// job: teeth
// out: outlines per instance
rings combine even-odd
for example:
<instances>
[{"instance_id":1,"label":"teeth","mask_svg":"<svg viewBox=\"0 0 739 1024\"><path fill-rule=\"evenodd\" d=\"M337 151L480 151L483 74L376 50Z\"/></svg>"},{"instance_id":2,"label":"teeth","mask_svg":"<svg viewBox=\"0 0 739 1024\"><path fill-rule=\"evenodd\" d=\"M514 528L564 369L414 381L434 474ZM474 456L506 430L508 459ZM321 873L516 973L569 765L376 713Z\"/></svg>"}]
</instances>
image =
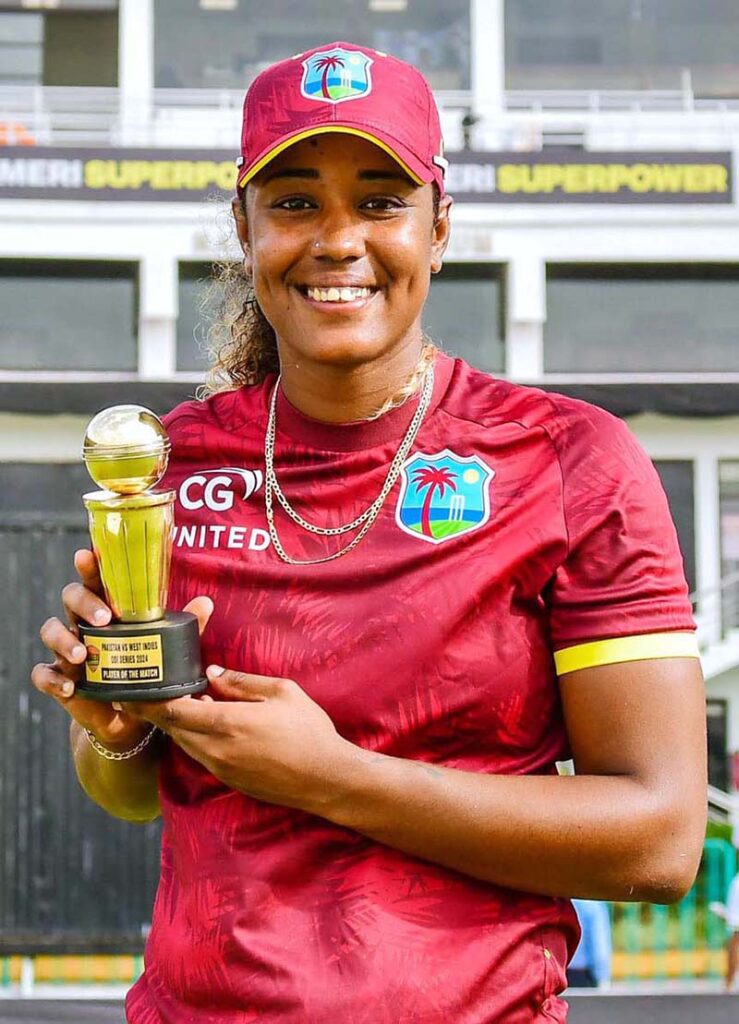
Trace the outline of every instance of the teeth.
<instances>
[{"instance_id":1,"label":"teeth","mask_svg":"<svg viewBox=\"0 0 739 1024\"><path fill-rule=\"evenodd\" d=\"M312 300L324 302L350 302L358 299L371 297L372 289L365 287L346 287L338 288L334 287L326 289L311 287L306 288L307 294Z\"/></svg>"}]
</instances>

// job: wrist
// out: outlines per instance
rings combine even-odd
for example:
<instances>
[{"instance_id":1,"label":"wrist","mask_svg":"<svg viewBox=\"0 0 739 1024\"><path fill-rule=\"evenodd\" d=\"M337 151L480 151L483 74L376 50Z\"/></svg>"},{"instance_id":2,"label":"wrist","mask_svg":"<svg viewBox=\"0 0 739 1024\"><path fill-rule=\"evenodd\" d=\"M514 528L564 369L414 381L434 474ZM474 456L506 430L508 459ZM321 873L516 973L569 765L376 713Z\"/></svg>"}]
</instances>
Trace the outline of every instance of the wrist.
<instances>
[{"instance_id":1,"label":"wrist","mask_svg":"<svg viewBox=\"0 0 739 1024\"><path fill-rule=\"evenodd\" d=\"M112 753L125 753L137 745L152 731L153 727L150 723L143 720L134 720L114 729L91 729L87 730L96 741Z\"/></svg>"},{"instance_id":2,"label":"wrist","mask_svg":"<svg viewBox=\"0 0 739 1024\"><path fill-rule=\"evenodd\" d=\"M366 750L337 735L337 742L329 757L322 760L312 792L301 808L309 813L315 814L343 827L352 827L351 820L360 796L362 763L364 759L382 756Z\"/></svg>"},{"instance_id":3,"label":"wrist","mask_svg":"<svg viewBox=\"0 0 739 1024\"><path fill-rule=\"evenodd\" d=\"M311 808L305 808L342 827L358 830L369 826L368 803L377 784L377 772L382 765L393 760L389 756L358 746L340 737L340 743L330 761L328 771L323 773L323 784Z\"/></svg>"}]
</instances>

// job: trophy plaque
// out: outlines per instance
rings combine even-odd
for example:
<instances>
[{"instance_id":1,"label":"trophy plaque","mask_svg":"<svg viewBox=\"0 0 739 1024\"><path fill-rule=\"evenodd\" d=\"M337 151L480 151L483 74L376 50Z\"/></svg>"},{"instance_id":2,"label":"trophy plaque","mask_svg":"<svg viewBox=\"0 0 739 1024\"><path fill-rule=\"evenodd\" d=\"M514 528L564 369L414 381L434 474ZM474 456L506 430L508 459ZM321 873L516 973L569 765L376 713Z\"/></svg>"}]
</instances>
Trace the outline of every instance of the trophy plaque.
<instances>
[{"instance_id":1,"label":"trophy plaque","mask_svg":"<svg viewBox=\"0 0 739 1024\"><path fill-rule=\"evenodd\" d=\"M88 425L82 455L93 482L105 489L83 494L92 541L107 602L112 612L112 623L102 627L79 623L80 639L88 649L84 679L76 686L79 695L102 701L138 701L161 700L202 692L207 684L201 665L197 617L187 612L166 612L166 605L172 547L172 532L175 491L154 489L166 471L171 446L162 422L153 412L136 405L118 405L98 413Z\"/></svg>"}]
</instances>

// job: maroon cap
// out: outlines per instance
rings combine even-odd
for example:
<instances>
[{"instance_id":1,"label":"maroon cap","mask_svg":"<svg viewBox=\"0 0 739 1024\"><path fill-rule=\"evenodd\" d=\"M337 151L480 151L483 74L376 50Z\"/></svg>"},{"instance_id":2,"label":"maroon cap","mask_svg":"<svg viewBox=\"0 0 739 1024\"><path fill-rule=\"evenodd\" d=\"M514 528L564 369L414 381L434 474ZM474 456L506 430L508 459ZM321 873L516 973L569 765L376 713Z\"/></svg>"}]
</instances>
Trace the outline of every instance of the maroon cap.
<instances>
[{"instance_id":1,"label":"maroon cap","mask_svg":"<svg viewBox=\"0 0 739 1024\"><path fill-rule=\"evenodd\" d=\"M431 89L424 77L415 67L382 52L343 42L335 42L303 53L270 66L253 81L245 97L240 158L238 162L237 189L241 188L271 160L289 146L303 139L327 132L341 132L366 138L387 152L418 185L435 181L443 195L445 161L438 112Z\"/></svg>"}]
</instances>

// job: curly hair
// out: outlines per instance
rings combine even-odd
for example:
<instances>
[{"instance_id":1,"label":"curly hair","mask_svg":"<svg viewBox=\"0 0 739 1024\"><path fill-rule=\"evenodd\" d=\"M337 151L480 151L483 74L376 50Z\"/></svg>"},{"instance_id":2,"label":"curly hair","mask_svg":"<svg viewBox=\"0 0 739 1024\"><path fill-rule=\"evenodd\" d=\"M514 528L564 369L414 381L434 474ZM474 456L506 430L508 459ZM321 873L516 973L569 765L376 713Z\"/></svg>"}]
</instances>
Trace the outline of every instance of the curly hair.
<instances>
[{"instance_id":1,"label":"curly hair","mask_svg":"<svg viewBox=\"0 0 739 1024\"><path fill-rule=\"evenodd\" d=\"M235 262L223 260L216 264L211 285L202 303L202 308L217 306L218 312L206 332L206 345L211 361L205 382L199 390L199 396L203 398L222 391L236 389L242 386L259 384L270 374L279 372L279 359L275 333L256 299L250 278L246 274L241 261ZM434 223L438 219L440 204L439 188L433 183L433 211ZM246 199L242 196L242 206Z\"/></svg>"}]
</instances>

